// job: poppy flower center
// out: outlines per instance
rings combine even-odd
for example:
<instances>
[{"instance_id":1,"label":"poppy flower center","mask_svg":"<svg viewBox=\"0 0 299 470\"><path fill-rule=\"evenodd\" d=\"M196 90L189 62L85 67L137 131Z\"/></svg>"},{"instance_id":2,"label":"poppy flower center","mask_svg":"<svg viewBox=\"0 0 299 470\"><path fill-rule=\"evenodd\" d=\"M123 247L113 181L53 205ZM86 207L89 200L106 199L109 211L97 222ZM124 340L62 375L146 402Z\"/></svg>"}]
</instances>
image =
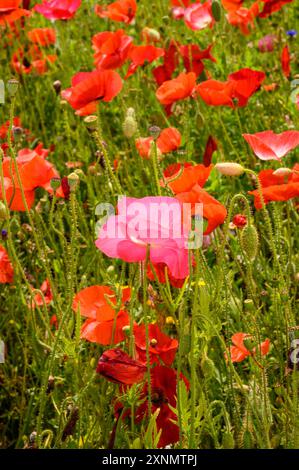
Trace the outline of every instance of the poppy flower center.
<instances>
[{"instance_id":1,"label":"poppy flower center","mask_svg":"<svg viewBox=\"0 0 299 470\"><path fill-rule=\"evenodd\" d=\"M158 388L154 388L152 391L151 398L152 402L154 405L159 407L163 405L164 404L168 403L168 400L164 393L162 389Z\"/></svg>"},{"instance_id":2,"label":"poppy flower center","mask_svg":"<svg viewBox=\"0 0 299 470\"><path fill-rule=\"evenodd\" d=\"M154 338L152 338L150 342L150 344L153 348L154 347L157 345L158 341Z\"/></svg>"}]
</instances>

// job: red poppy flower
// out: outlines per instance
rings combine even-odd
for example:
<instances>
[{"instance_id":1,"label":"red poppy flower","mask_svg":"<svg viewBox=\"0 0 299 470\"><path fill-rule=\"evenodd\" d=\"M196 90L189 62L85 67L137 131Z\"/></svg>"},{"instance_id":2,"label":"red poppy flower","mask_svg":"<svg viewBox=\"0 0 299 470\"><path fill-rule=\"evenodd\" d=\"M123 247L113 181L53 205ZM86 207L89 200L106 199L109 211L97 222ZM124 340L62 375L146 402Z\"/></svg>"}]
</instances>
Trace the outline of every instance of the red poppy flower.
<instances>
[{"instance_id":1,"label":"red poppy flower","mask_svg":"<svg viewBox=\"0 0 299 470\"><path fill-rule=\"evenodd\" d=\"M196 183L203 187L209 177L210 173L212 169L212 165L206 166L199 164L194 166L193 164L188 162L183 164L179 163L173 164L167 167L164 171L164 181L160 181L163 187L164 183L172 190L174 194L178 194L184 192L188 192Z\"/></svg>"},{"instance_id":2,"label":"red poppy flower","mask_svg":"<svg viewBox=\"0 0 299 470\"><path fill-rule=\"evenodd\" d=\"M233 94L234 86L232 82L222 82L213 79L209 79L197 85L196 90L199 94L206 104L216 106L225 106L234 107L233 98Z\"/></svg>"},{"instance_id":3,"label":"red poppy flower","mask_svg":"<svg viewBox=\"0 0 299 470\"><path fill-rule=\"evenodd\" d=\"M46 47L52 44L55 44L56 38L56 33L54 29L52 28L35 28L27 33L28 39L35 44L37 44L40 46Z\"/></svg>"},{"instance_id":4,"label":"red poppy flower","mask_svg":"<svg viewBox=\"0 0 299 470\"><path fill-rule=\"evenodd\" d=\"M134 74L137 68L146 64L147 63L151 63L160 57L164 56L164 49L156 47L152 45L148 45L144 46L132 46L127 57L131 60L131 64L129 66L128 71L125 78L127 78Z\"/></svg>"},{"instance_id":5,"label":"red poppy flower","mask_svg":"<svg viewBox=\"0 0 299 470\"><path fill-rule=\"evenodd\" d=\"M171 0L171 6L186 7L188 7L191 3L192 5L193 0Z\"/></svg>"},{"instance_id":6,"label":"red poppy flower","mask_svg":"<svg viewBox=\"0 0 299 470\"><path fill-rule=\"evenodd\" d=\"M236 214L233 218L233 223L236 227L240 228L244 227L247 223L247 217L245 215L241 214Z\"/></svg>"},{"instance_id":7,"label":"red poppy flower","mask_svg":"<svg viewBox=\"0 0 299 470\"><path fill-rule=\"evenodd\" d=\"M157 98L161 104L168 106L179 100L184 99L192 95L194 90L196 81L196 77L195 73L192 72L188 73L181 73L175 79L165 81L158 89L156 93Z\"/></svg>"},{"instance_id":8,"label":"red poppy flower","mask_svg":"<svg viewBox=\"0 0 299 470\"><path fill-rule=\"evenodd\" d=\"M248 35L250 32L249 26L253 27L254 19L258 16L259 12L259 2L254 2L250 8L241 7L235 10L229 11L228 16L228 22L232 25L238 27L244 35Z\"/></svg>"},{"instance_id":9,"label":"red poppy flower","mask_svg":"<svg viewBox=\"0 0 299 470\"><path fill-rule=\"evenodd\" d=\"M91 286L80 291L74 298L72 307L74 311L80 310L81 315L88 318L82 326L81 333L81 338L85 338L89 341L105 345L111 344L113 338L115 344L124 340L125 336L122 330L123 327L129 324L129 317L126 311L120 310L117 314L111 304L116 305L117 300L114 292L109 287L103 286ZM122 305L130 298L130 290L127 288L122 290Z\"/></svg>"},{"instance_id":10,"label":"red poppy flower","mask_svg":"<svg viewBox=\"0 0 299 470\"><path fill-rule=\"evenodd\" d=\"M35 192L34 190L38 187L42 187L48 191L49 189L51 179L59 177L58 173L53 165L45 159L46 150L38 146L35 150L25 149L20 150L16 159L18 168L28 207L30 209L34 202ZM11 210L20 211L25 211L26 209L22 197L21 189L17 178L15 165L11 161L11 157L5 157L2 164L4 179L5 196ZM0 198L3 199L4 197L0 186Z\"/></svg>"},{"instance_id":11,"label":"red poppy flower","mask_svg":"<svg viewBox=\"0 0 299 470\"><path fill-rule=\"evenodd\" d=\"M122 29L113 32L109 31L101 32L93 36L92 40L93 48L95 52L94 56L95 64L98 69L115 69L121 67L128 58L128 54L132 45L133 38L127 35L126 35Z\"/></svg>"},{"instance_id":12,"label":"red poppy flower","mask_svg":"<svg viewBox=\"0 0 299 470\"><path fill-rule=\"evenodd\" d=\"M159 86L166 81L171 79L173 74L175 70L178 65L178 57L179 45L172 39L167 49L165 49L164 60L163 65L157 67L153 70L153 74L158 85Z\"/></svg>"},{"instance_id":13,"label":"red poppy flower","mask_svg":"<svg viewBox=\"0 0 299 470\"><path fill-rule=\"evenodd\" d=\"M39 290L43 293L43 297L38 292L34 297L33 302L30 301L29 305L33 307L37 306L41 306L41 308L44 304L48 305L52 300L53 296L49 282L47 278L42 284Z\"/></svg>"},{"instance_id":14,"label":"red poppy flower","mask_svg":"<svg viewBox=\"0 0 299 470\"><path fill-rule=\"evenodd\" d=\"M169 337L162 332L159 328L157 324L148 324L149 350L149 355L151 364L158 362L158 364L160 359L165 365L170 366L174 360L175 356L178 346L178 341ZM138 360L145 364L147 363L146 348L146 332L145 325L144 324L140 325L135 325L134 329L134 333L136 350L138 356Z\"/></svg>"},{"instance_id":15,"label":"red poppy flower","mask_svg":"<svg viewBox=\"0 0 299 470\"><path fill-rule=\"evenodd\" d=\"M288 46L287 45L283 48L281 56L281 64L283 73L286 78L288 78L289 77L291 73L290 62L291 60Z\"/></svg>"},{"instance_id":16,"label":"red poppy flower","mask_svg":"<svg viewBox=\"0 0 299 470\"><path fill-rule=\"evenodd\" d=\"M58 56L54 55L47 55L39 49L37 45L33 44L26 50L20 48L13 54L11 64L12 67L17 74L29 74L35 72L40 75L41 75L47 72L50 64L55 62Z\"/></svg>"},{"instance_id":17,"label":"red poppy flower","mask_svg":"<svg viewBox=\"0 0 299 470\"><path fill-rule=\"evenodd\" d=\"M214 198L198 184L196 184L187 192L183 192L176 195L176 199L183 203L185 202L193 204L200 203L202 204L202 214L200 214L208 223L203 235L207 235L211 233L215 228L223 223L227 215L227 211L225 207L218 201Z\"/></svg>"},{"instance_id":18,"label":"red poppy flower","mask_svg":"<svg viewBox=\"0 0 299 470\"><path fill-rule=\"evenodd\" d=\"M43 0L42 4L36 5L33 9L44 16L46 18L50 20L68 20L72 18L75 14L81 4L81 0Z\"/></svg>"},{"instance_id":19,"label":"red poppy flower","mask_svg":"<svg viewBox=\"0 0 299 470\"><path fill-rule=\"evenodd\" d=\"M299 196L299 164L295 164L292 171L288 176L284 176L274 175L274 170L263 170L259 173L258 177L262 186L262 191L263 197L265 204L266 204L272 201L285 201ZM259 192L258 190L249 191L249 193L254 196L254 203L257 210L261 209L262 205Z\"/></svg>"},{"instance_id":20,"label":"red poppy flower","mask_svg":"<svg viewBox=\"0 0 299 470\"><path fill-rule=\"evenodd\" d=\"M128 24L132 23L135 17L137 9L137 4L135 0L118 0L106 6L106 8L100 5L96 5L95 9L95 13L101 18L108 18L115 21L122 22Z\"/></svg>"},{"instance_id":21,"label":"red poppy flower","mask_svg":"<svg viewBox=\"0 0 299 470\"><path fill-rule=\"evenodd\" d=\"M221 0L222 5L225 10L230 12L231 11L235 11L239 9L242 5L244 1L245 0Z\"/></svg>"},{"instance_id":22,"label":"red poppy flower","mask_svg":"<svg viewBox=\"0 0 299 470\"><path fill-rule=\"evenodd\" d=\"M191 5L185 9L184 14L184 19L185 23L190 29L195 30L201 30L207 27L212 28L215 22L214 18L212 14L211 7L212 2L213 1L209 0L203 3L196 3Z\"/></svg>"},{"instance_id":23,"label":"red poppy flower","mask_svg":"<svg viewBox=\"0 0 299 470\"><path fill-rule=\"evenodd\" d=\"M177 424L177 415L171 410L170 406L176 409L177 378L177 374L175 370L165 366L156 365L151 371L151 410L154 414L158 408L160 410L156 421L158 433L161 429L161 435L158 444L159 448L176 443L179 439L179 428ZM141 399L146 399L136 410L136 421L139 422L148 414L148 403L147 399L148 395L148 384L146 383L141 394ZM188 390L189 388L189 383L185 377L181 374L181 378L185 383Z\"/></svg>"},{"instance_id":24,"label":"red poppy flower","mask_svg":"<svg viewBox=\"0 0 299 470\"><path fill-rule=\"evenodd\" d=\"M72 87L66 90L62 91L62 97L76 110L76 114L83 116L91 114L96 112L97 104L100 100L107 102L111 101L114 97L118 95L122 88L122 81L118 73L113 70L98 70L100 71L86 72L78 72L72 79Z\"/></svg>"},{"instance_id":25,"label":"red poppy flower","mask_svg":"<svg viewBox=\"0 0 299 470\"><path fill-rule=\"evenodd\" d=\"M246 106L250 97L259 89L266 76L264 72L256 71L249 68L245 68L233 73L228 76L228 80L234 84L234 90L233 92L234 96L238 101L238 106L241 107Z\"/></svg>"},{"instance_id":26,"label":"red poppy flower","mask_svg":"<svg viewBox=\"0 0 299 470\"><path fill-rule=\"evenodd\" d=\"M132 385L135 383L141 382L147 369L140 361L132 359L123 351L119 349L112 349L104 352L99 360L96 371L98 373L110 381L122 385Z\"/></svg>"},{"instance_id":27,"label":"red poppy flower","mask_svg":"<svg viewBox=\"0 0 299 470\"><path fill-rule=\"evenodd\" d=\"M209 167L211 163L213 154L217 149L218 148L217 141L212 137L214 136L209 136L207 141L205 151L203 157L203 162L204 166Z\"/></svg>"},{"instance_id":28,"label":"red poppy flower","mask_svg":"<svg viewBox=\"0 0 299 470\"><path fill-rule=\"evenodd\" d=\"M1 244L0 246L0 283L11 283L13 282L14 270L7 253L5 249Z\"/></svg>"},{"instance_id":29,"label":"red poppy flower","mask_svg":"<svg viewBox=\"0 0 299 470\"><path fill-rule=\"evenodd\" d=\"M181 144L181 135L179 131L175 128L167 128L162 130L156 142L158 150L163 154L171 152L177 149ZM138 151L141 157L145 158L149 158L150 154L151 144L154 140L154 137L141 138L143 137L136 139L135 144Z\"/></svg>"},{"instance_id":30,"label":"red poppy flower","mask_svg":"<svg viewBox=\"0 0 299 470\"><path fill-rule=\"evenodd\" d=\"M20 8L21 0L0 0L0 26L6 25L6 24L10 25L22 17L31 15L29 14L31 13L27 10Z\"/></svg>"},{"instance_id":31,"label":"red poppy flower","mask_svg":"<svg viewBox=\"0 0 299 470\"><path fill-rule=\"evenodd\" d=\"M211 43L206 49L202 50L200 48L197 44L191 44L189 45L184 45L179 48L181 54L183 58L184 66L187 72L194 72L197 77L202 73L204 69L204 65L202 61L205 59L207 60L211 60L212 62L216 62L216 60L211 54L211 50L213 46Z\"/></svg>"},{"instance_id":32,"label":"red poppy flower","mask_svg":"<svg viewBox=\"0 0 299 470\"><path fill-rule=\"evenodd\" d=\"M175 196L180 202L193 204L200 203L203 205L202 212L201 216L209 222L203 235L207 235L213 231L216 227L224 222L227 214L226 208L218 201L210 195L202 188L207 180L212 169L213 165L205 166L200 164L195 166L189 163L185 163L183 168L181 164L175 164L168 167L164 172L164 180L161 184L163 186L165 181L167 185L173 192L177 196Z\"/></svg>"},{"instance_id":33,"label":"red poppy flower","mask_svg":"<svg viewBox=\"0 0 299 470\"><path fill-rule=\"evenodd\" d=\"M232 340L233 346L230 347L230 357L232 362L239 362L243 361L246 357L251 356L256 354L256 347L251 351L248 350L244 344L244 339L250 339L251 335L244 333L237 333L232 336ZM257 347L262 355L267 355L269 351L270 347L270 341L271 340L267 339ZM227 355L225 354L225 355L227 359Z\"/></svg>"},{"instance_id":34,"label":"red poppy flower","mask_svg":"<svg viewBox=\"0 0 299 470\"><path fill-rule=\"evenodd\" d=\"M130 322L128 313L122 310L113 315L110 320L103 321L99 321L91 319L87 319L83 324L81 328L81 339L85 339L91 342L94 342L102 345L106 345L117 344L125 339L125 335L123 331L123 326L128 326Z\"/></svg>"},{"instance_id":35,"label":"red poppy flower","mask_svg":"<svg viewBox=\"0 0 299 470\"><path fill-rule=\"evenodd\" d=\"M263 9L259 15L259 17L264 18L268 17L269 16L273 13L280 10L285 4L290 3L294 0L262 0L264 4L264 5Z\"/></svg>"},{"instance_id":36,"label":"red poppy flower","mask_svg":"<svg viewBox=\"0 0 299 470\"><path fill-rule=\"evenodd\" d=\"M279 134L275 134L272 130L268 131L265 131L254 134L243 134L243 136L248 143L251 147L254 153L262 160L279 160L292 150L296 148L299 144L299 131L286 131Z\"/></svg>"}]
</instances>

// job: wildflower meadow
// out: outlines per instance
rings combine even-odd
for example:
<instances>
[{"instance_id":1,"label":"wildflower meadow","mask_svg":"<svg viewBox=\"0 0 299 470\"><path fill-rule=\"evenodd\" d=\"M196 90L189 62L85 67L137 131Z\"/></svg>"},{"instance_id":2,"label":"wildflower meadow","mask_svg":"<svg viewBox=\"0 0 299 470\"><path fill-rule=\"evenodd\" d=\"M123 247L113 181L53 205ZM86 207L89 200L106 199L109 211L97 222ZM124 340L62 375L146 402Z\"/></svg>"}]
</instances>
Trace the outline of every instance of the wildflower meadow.
<instances>
[{"instance_id":1,"label":"wildflower meadow","mask_svg":"<svg viewBox=\"0 0 299 470\"><path fill-rule=\"evenodd\" d=\"M299 128L299 1L291 0L87 0L0 0L0 448L9 449L187 450L236 449L299 449Z\"/></svg>"}]
</instances>

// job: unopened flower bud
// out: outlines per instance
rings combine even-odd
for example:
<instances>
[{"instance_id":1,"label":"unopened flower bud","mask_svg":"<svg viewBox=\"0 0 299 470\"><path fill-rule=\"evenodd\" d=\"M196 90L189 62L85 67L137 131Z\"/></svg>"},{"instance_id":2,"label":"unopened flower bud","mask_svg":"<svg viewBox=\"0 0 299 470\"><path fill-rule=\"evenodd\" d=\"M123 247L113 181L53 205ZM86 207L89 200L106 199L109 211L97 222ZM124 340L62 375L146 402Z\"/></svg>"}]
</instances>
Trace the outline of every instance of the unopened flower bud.
<instances>
[{"instance_id":1,"label":"unopened flower bud","mask_svg":"<svg viewBox=\"0 0 299 470\"><path fill-rule=\"evenodd\" d=\"M152 28L145 27L142 31L142 36L149 40L155 41L159 41L161 37L159 32L156 30Z\"/></svg>"},{"instance_id":2,"label":"unopened flower bud","mask_svg":"<svg viewBox=\"0 0 299 470\"><path fill-rule=\"evenodd\" d=\"M273 174L274 176L285 177L289 176L292 172L292 170L286 167L281 167L274 171Z\"/></svg>"},{"instance_id":3,"label":"unopened flower bud","mask_svg":"<svg viewBox=\"0 0 299 470\"><path fill-rule=\"evenodd\" d=\"M222 13L221 6L219 0L212 0L211 8L212 14L216 22L220 21L221 19L221 11Z\"/></svg>"},{"instance_id":4,"label":"unopened flower bud","mask_svg":"<svg viewBox=\"0 0 299 470\"><path fill-rule=\"evenodd\" d=\"M131 138L136 133L137 129L137 123L135 117L135 112L133 108L129 108L127 111L125 119L123 123L123 130L124 134L127 138Z\"/></svg>"},{"instance_id":5,"label":"unopened flower bud","mask_svg":"<svg viewBox=\"0 0 299 470\"><path fill-rule=\"evenodd\" d=\"M252 261L256 258L258 251L259 239L257 231L254 225L248 225L243 228L243 229L241 233L241 237L240 240L242 248L246 257L251 261Z\"/></svg>"},{"instance_id":6,"label":"unopened flower bud","mask_svg":"<svg viewBox=\"0 0 299 470\"><path fill-rule=\"evenodd\" d=\"M2 221L7 219L8 217L8 213L5 205L1 200L0 203L0 220L2 220Z\"/></svg>"},{"instance_id":7,"label":"unopened flower bud","mask_svg":"<svg viewBox=\"0 0 299 470\"><path fill-rule=\"evenodd\" d=\"M53 82L53 87L57 95L59 95L59 94L61 90L61 84L60 80L57 80Z\"/></svg>"},{"instance_id":8,"label":"unopened flower bud","mask_svg":"<svg viewBox=\"0 0 299 470\"><path fill-rule=\"evenodd\" d=\"M10 96L13 97L16 95L18 89L19 83L19 81L17 79L13 78L9 80L8 79L7 86L7 90Z\"/></svg>"},{"instance_id":9,"label":"unopened flower bud","mask_svg":"<svg viewBox=\"0 0 299 470\"><path fill-rule=\"evenodd\" d=\"M229 176L239 176L243 174L245 170L245 168L241 165L237 163L233 162L225 162L221 163L216 163L215 167L222 175Z\"/></svg>"}]
</instances>

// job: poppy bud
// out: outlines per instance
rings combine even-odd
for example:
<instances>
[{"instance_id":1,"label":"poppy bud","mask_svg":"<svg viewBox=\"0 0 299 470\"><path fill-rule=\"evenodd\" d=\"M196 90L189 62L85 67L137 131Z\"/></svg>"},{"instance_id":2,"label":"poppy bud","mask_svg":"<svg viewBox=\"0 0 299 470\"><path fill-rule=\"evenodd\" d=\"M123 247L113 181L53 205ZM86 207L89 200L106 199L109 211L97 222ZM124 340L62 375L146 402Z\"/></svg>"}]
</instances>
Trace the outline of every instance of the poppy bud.
<instances>
[{"instance_id":1,"label":"poppy bud","mask_svg":"<svg viewBox=\"0 0 299 470\"><path fill-rule=\"evenodd\" d=\"M233 218L233 223L236 227L240 228L245 226L247 223L247 219L245 215L240 214L236 214Z\"/></svg>"},{"instance_id":2,"label":"poppy bud","mask_svg":"<svg viewBox=\"0 0 299 470\"><path fill-rule=\"evenodd\" d=\"M160 33L156 30L152 28L145 27L142 31L142 36L149 40L155 41L159 41L161 38Z\"/></svg>"},{"instance_id":3,"label":"poppy bud","mask_svg":"<svg viewBox=\"0 0 299 470\"><path fill-rule=\"evenodd\" d=\"M13 97L16 95L18 89L19 83L20 82L16 79L12 78L13 79L8 80L7 85L7 90L10 96Z\"/></svg>"},{"instance_id":4,"label":"poppy bud","mask_svg":"<svg viewBox=\"0 0 299 470\"><path fill-rule=\"evenodd\" d=\"M240 242L241 242L241 246L247 258L252 261L256 258L258 250L259 240L258 234L256 228L252 225L248 225L243 228L241 235Z\"/></svg>"},{"instance_id":5,"label":"poppy bud","mask_svg":"<svg viewBox=\"0 0 299 470\"><path fill-rule=\"evenodd\" d=\"M48 379L48 384L46 392L48 394L54 389L55 381L55 379L51 374Z\"/></svg>"},{"instance_id":6,"label":"poppy bud","mask_svg":"<svg viewBox=\"0 0 299 470\"><path fill-rule=\"evenodd\" d=\"M292 170L286 167L282 167L280 168L279 168L273 172L273 175L276 176L280 176L285 177L289 176L292 172Z\"/></svg>"},{"instance_id":7,"label":"poppy bud","mask_svg":"<svg viewBox=\"0 0 299 470\"><path fill-rule=\"evenodd\" d=\"M245 170L245 168L241 165L237 163L233 162L225 162L221 163L216 163L215 167L222 175L229 176L239 176L243 174Z\"/></svg>"},{"instance_id":8,"label":"poppy bud","mask_svg":"<svg viewBox=\"0 0 299 470\"><path fill-rule=\"evenodd\" d=\"M6 220L8 217L8 215L6 207L2 201L0 201L0 220Z\"/></svg>"},{"instance_id":9,"label":"poppy bud","mask_svg":"<svg viewBox=\"0 0 299 470\"><path fill-rule=\"evenodd\" d=\"M212 14L216 22L219 22L221 19L221 6L219 1L217 0L212 0L211 8Z\"/></svg>"},{"instance_id":10,"label":"poppy bud","mask_svg":"<svg viewBox=\"0 0 299 470\"><path fill-rule=\"evenodd\" d=\"M57 95L59 95L59 94L61 90L61 84L60 80L57 80L53 82L53 87Z\"/></svg>"},{"instance_id":11,"label":"poppy bud","mask_svg":"<svg viewBox=\"0 0 299 470\"><path fill-rule=\"evenodd\" d=\"M133 108L129 108L127 111L125 119L123 123L123 130L124 134L127 138L131 138L136 133L137 129L137 123L135 117L135 112Z\"/></svg>"}]
</instances>

